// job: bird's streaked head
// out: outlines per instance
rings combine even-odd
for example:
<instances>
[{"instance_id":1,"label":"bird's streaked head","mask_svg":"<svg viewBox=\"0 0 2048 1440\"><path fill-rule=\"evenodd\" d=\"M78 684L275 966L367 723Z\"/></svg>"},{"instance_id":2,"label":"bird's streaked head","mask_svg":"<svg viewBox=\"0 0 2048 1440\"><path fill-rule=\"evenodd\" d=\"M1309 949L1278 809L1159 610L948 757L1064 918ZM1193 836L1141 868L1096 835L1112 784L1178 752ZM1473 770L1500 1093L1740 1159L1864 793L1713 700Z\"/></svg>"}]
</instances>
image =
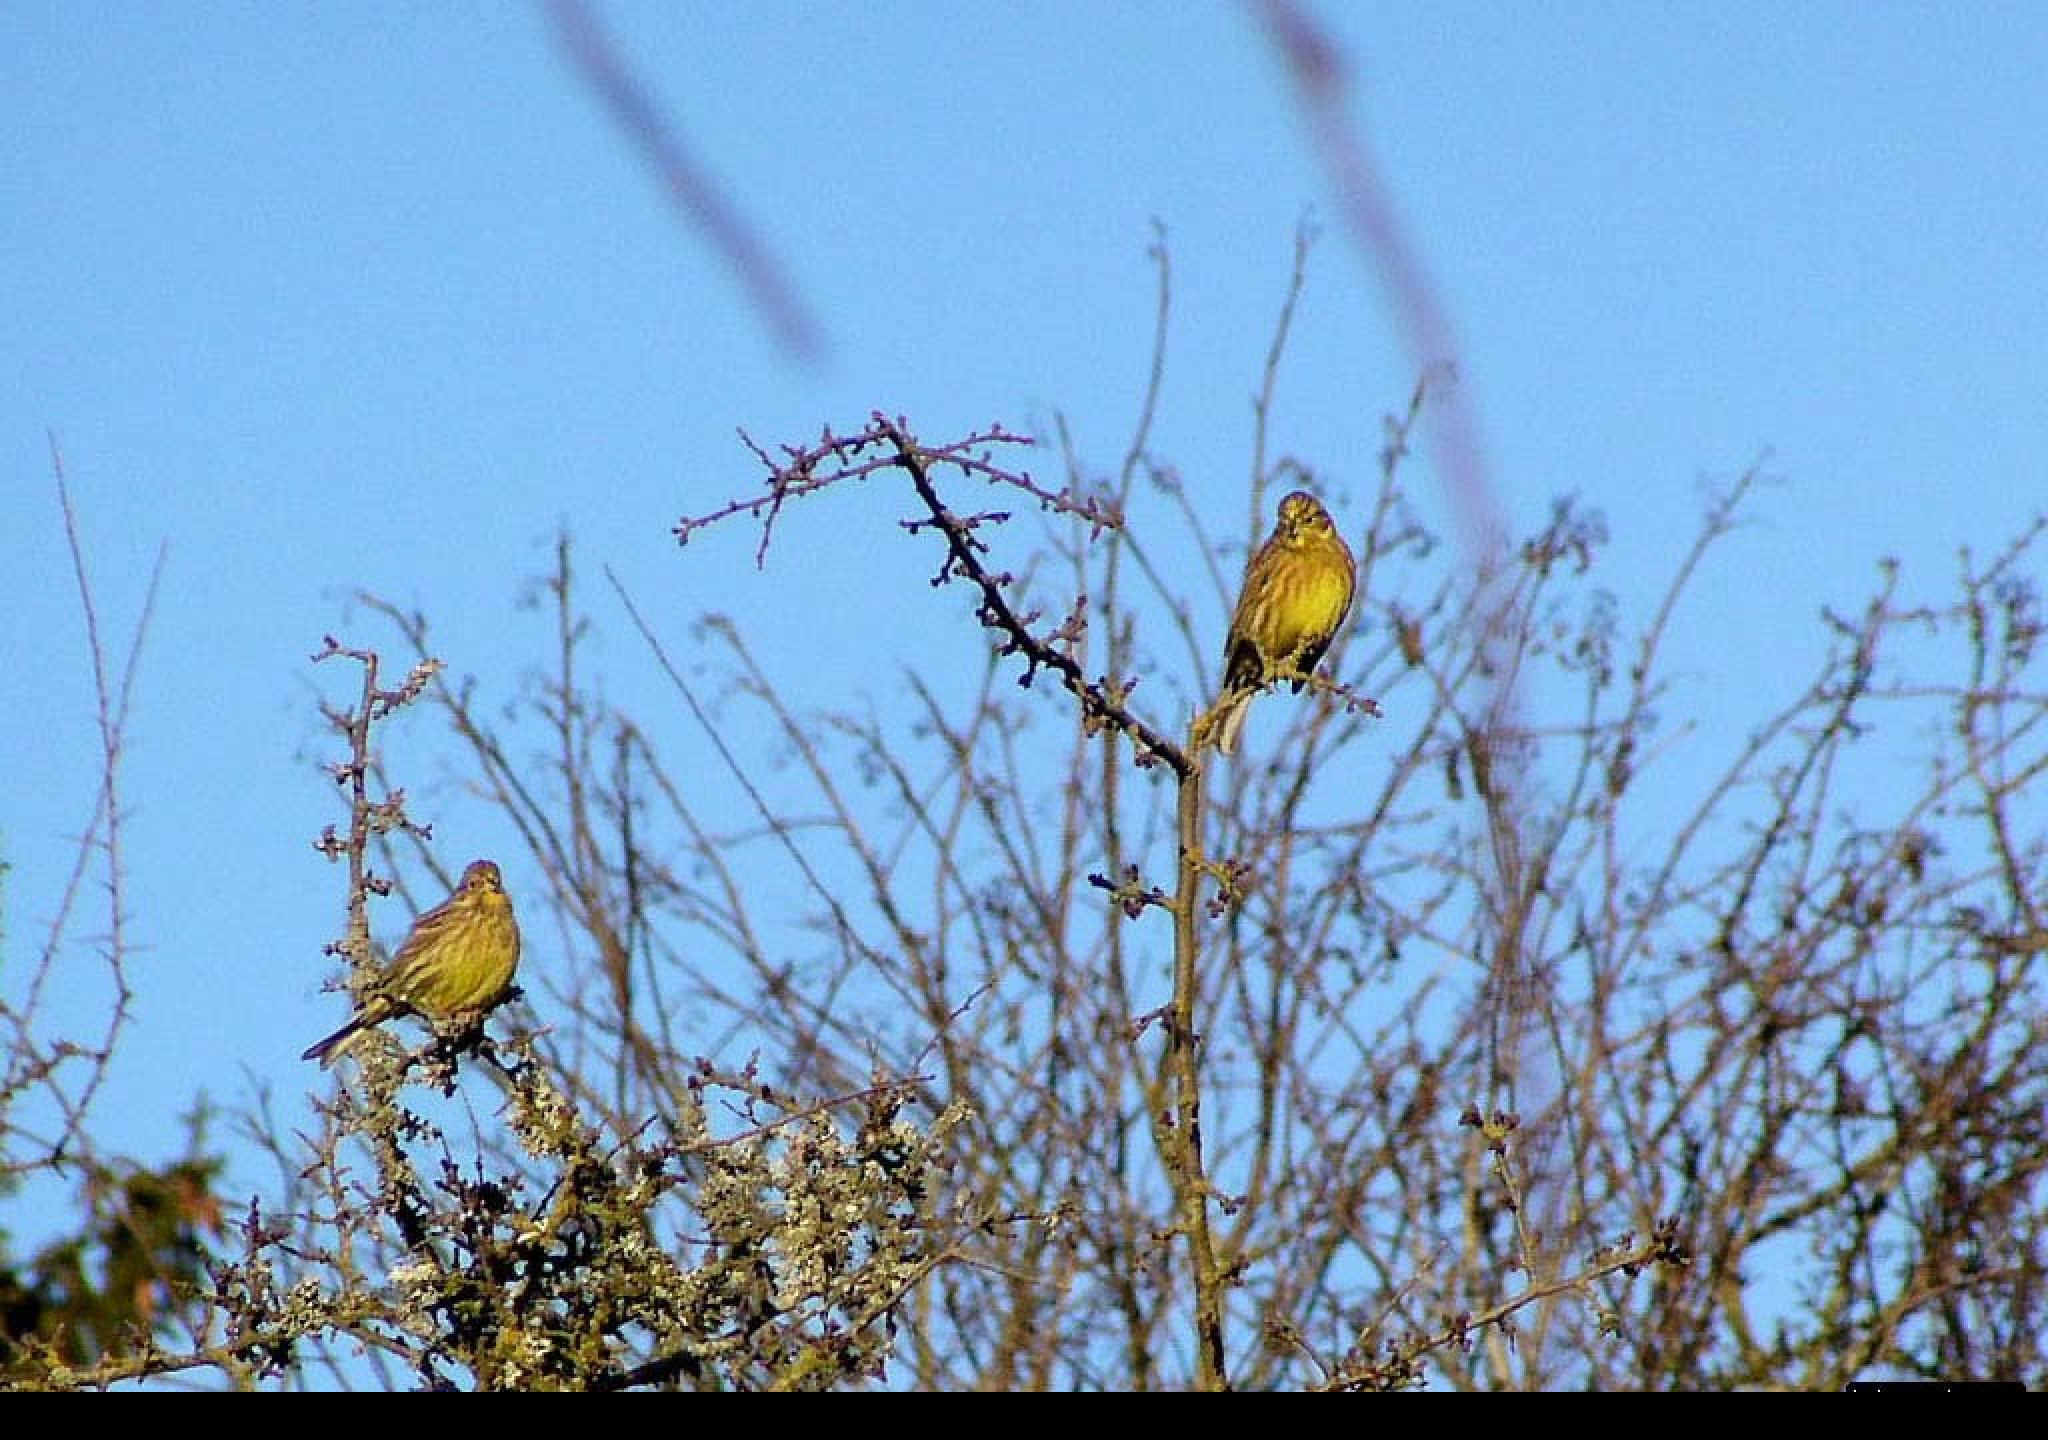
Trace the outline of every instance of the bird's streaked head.
<instances>
[{"instance_id":1,"label":"bird's streaked head","mask_svg":"<svg viewBox=\"0 0 2048 1440\"><path fill-rule=\"evenodd\" d=\"M1291 538L1304 537L1334 529L1334 522L1327 511L1315 496L1305 491L1294 491L1283 497L1279 504L1277 530L1282 534Z\"/></svg>"},{"instance_id":2,"label":"bird's streaked head","mask_svg":"<svg viewBox=\"0 0 2048 1440\"><path fill-rule=\"evenodd\" d=\"M500 869L495 863L487 860L476 860L466 867L458 888L466 892L502 893L503 887Z\"/></svg>"}]
</instances>

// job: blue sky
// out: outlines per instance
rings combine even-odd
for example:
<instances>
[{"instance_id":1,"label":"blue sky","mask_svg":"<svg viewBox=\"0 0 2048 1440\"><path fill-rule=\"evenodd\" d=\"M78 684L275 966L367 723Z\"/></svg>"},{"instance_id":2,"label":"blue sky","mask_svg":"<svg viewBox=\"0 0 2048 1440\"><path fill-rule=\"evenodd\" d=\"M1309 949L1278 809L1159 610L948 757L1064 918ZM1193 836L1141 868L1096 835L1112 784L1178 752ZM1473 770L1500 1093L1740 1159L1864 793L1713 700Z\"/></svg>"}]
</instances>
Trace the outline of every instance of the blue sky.
<instances>
[{"instance_id":1,"label":"blue sky","mask_svg":"<svg viewBox=\"0 0 2048 1440\"><path fill-rule=\"evenodd\" d=\"M1344 237L1297 109L1251 9L1225 4L604 4L598 10L690 147L776 254L824 336L818 362L793 360L703 236L682 222L558 47L544 12L521 5L16 4L1 10L0 475L0 627L11 662L0 720L0 986L16 987L41 942L93 798L96 741L83 628L56 506L47 436L61 443L105 629L126 634L160 543L167 563L138 684L125 780L136 1024L97 1127L111 1149L160 1160L191 1097L320 1084L296 1054L339 1018L320 947L338 928L342 880L309 846L334 811L314 701L349 684L306 663L323 636L388 641L345 597L358 586L429 613L449 664L505 698L545 653L546 620L515 602L566 524L592 581L607 564L685 653L698 612L732 611L774 673L803 680L816 704L865 695L886 712L894 667L921 661L916 636L890 651L874 586L897 507L787 528L764 579L739 532L674 547L672 522L756 483L736 426L771 444L898 411L932 440L995 420L1026 430L1065 415L1093 469L1116 464L1144 385L1154 294L1146 251L1163 223L1175 266L1171 348L1156 447L1219 528L1242 516L1254 390L1303 216L1324 221L1276 413L1274 443L1357 495L1415 374L1373 270ZM2048 86L2048 10L2036 5L1320 5L1354 67L1354 114L1450 317L1496 493L1522 526L1570 491L1605 511L1616 537L1608 584L1637 606L1676 562L1709 481L1763 458L1776 481L1702 582L1678 638L1707 758L1723 758L1766 698L1788 693L1818 652L1817 607L1863 599L1881 554L1905 562L1908 594L1942 594L1961 544L1995 547L2048 501ZM663 695L608 590L592 583L609 680L625 694ZM431 792L441 750L423 711L386 738ZM84 935L67 951L79 1010L103 1003ZM505 837L443 825L452 867ZM1410 475L1424 508L1440 505L1426 451Z\"/></svg>"}]
</instances>

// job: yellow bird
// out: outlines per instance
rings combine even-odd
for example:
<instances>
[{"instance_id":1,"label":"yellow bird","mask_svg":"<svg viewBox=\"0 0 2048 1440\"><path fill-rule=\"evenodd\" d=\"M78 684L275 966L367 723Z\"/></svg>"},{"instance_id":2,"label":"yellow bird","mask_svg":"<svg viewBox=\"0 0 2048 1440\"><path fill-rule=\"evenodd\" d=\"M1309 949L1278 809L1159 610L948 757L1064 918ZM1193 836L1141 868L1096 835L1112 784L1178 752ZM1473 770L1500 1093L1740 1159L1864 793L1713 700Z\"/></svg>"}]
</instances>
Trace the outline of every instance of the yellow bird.
<instances>
[{"instance_id":1,"label":"yellow bird","mask_svg":"<svg viewBox=\"0 0 2048 1440\"><path fill-rule=\"evenodd\" d=\"M1311 494L1297 490L1281 498L1274 530L1249 561L1226 643L1224 688L1209 718L1209 733L1217 734L1216 747L1223 756L1232 754L1252 697L1282 680L1291 680L1293 692L1301 692L1348 614L1356 582L1355 560L1326 508Z\"/></svg>"},{"instance_id":2,"label":"yellow bird","mask_svg":"<svg viewBox=\"0 0 2048 1440\"><path fill-rule=\"evenodd\" d=\"M303 1052L302 1059L318 1059L324 1068L347 1052L360 1033L398 1015L411 1013L436 1021L472 1011L482 1013L502 1000L511 987L520 952L520 933L497 864L480 859L467 866L452 896L418 918L388 966L363 997L348 1024Z\"/></svg>"}]
</instances>

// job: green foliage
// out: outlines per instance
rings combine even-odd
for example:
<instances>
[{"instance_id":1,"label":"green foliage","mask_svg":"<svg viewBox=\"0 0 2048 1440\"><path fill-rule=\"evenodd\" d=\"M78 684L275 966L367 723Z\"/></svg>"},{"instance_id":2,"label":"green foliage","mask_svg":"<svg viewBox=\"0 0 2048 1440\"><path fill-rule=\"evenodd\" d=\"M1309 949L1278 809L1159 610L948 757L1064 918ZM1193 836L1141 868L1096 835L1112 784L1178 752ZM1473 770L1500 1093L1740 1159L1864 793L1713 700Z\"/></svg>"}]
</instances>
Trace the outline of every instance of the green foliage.
<instances>
[{"instance_id":1,"label":"green foliage","mask_svg":"<svg viewBox=\"0 0 2048 1440\"><path fill-rule=\"evenodd\" d=\"M76 1367L137 1355L166 1329L166 1321L202 1291L211 1242L221 1234L221 1206L214 1189L221 1167L218 1158L187 1158L156 1169L136 1166L93 1166L80 1197L81 1232L46 1242L25 1265L0 1260L0 1382L12 1386L47 1380L58 1367Z\"/></svg>"}]
</instances>

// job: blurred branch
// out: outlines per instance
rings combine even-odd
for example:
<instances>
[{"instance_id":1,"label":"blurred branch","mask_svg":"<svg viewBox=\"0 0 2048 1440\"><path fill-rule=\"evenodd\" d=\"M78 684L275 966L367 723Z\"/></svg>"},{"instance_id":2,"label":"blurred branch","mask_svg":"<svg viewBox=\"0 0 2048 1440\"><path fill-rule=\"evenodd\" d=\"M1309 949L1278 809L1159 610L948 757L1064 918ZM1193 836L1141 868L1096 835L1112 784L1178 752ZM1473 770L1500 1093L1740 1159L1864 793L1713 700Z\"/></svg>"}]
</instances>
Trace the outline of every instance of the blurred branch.
<instances>
[{"instance_id":1,"label":"blurred branch","mask_svg":"<svg viewBox=\"0 0 2048 1440\"><path fill-rule=\"evenodd\" d=\"M820 330L761 236L740 215L687 150L675 127L663 117L640 77L635 75L585 0L545 0L560 44L625 134L637 146L679 210L708 236L766 315L784 348L800 361L815 362L823 348Z\"/></svg>"},{"instance_id":2,"label":"blurred branch","mask_svg":"<svg viewBox=\"0 0 2048 1440\"><path fill-rule=\"evenodd\" d=\"M1333 40L1296 0L1252 0L1293 84L1347 226L1364 255L1374 264L1394 305L1412 362L1419 373L1432 378L1441 403L1434 410L1445 475L1473 567L1481 574L1491 571L1509 529L1487 477L1478 426L1460 384L1444 383L1456 374L1458 350L1449 319L1379 177L1369 148L1354 129L1348 111L1350 88L1347 63Z\"/></svg>"}]
</instances>

